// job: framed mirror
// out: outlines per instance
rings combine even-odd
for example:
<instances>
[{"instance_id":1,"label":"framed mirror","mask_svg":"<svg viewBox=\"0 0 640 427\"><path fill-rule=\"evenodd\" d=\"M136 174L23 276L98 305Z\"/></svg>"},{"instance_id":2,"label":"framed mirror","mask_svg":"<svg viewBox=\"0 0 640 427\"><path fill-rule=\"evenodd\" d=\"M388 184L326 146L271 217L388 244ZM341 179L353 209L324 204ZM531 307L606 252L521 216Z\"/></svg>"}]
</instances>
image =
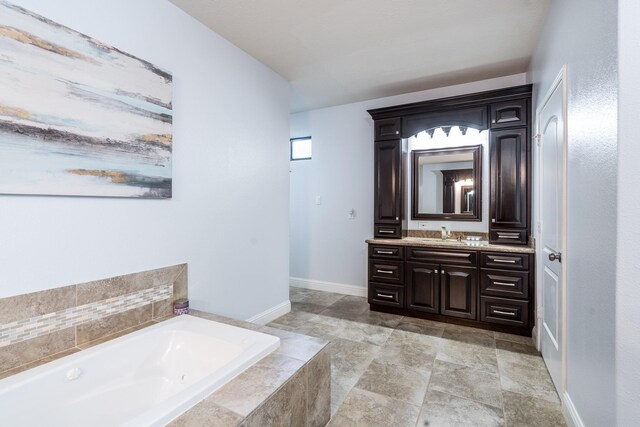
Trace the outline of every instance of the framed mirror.
<instances>
[{"instance_id":1,"label":"framed mirror","mask_svg":"<svg viewBox=\"0 0 640 427\"><path fill-rule=\"evenodd\" d=\"M482 145L422 150L412 151L412 219L434 219L458 221L481 221L482 185Z\"/></svg>"}]
</instances>

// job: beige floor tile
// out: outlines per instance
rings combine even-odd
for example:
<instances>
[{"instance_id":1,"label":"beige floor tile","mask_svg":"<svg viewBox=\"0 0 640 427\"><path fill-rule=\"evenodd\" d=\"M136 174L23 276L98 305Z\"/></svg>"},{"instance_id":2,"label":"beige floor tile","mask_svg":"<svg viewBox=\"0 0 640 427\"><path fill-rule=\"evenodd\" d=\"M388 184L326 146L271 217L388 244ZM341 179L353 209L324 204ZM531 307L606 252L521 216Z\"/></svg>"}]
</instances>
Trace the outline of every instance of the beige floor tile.
<instances>
[{"instance_id":1,"label":"beige floor tile","mask_svg":"<svg viewBox=\"0 0 640 427\"><path fill-rule=\"evenodd\" d=\"M436 391L428 391L416 426L442 427L501 427L505 425L502 410L498 408L471 400Z\"/></svg>"},{"instance_id":2,"label":"beige floor tile","mask_svg":"<svg viewBox=\"0 0 640 427\"><path fill-rule=\"evenodd\" d=\"M299 302L310 303L321 306L328 307L345 297L345 295L341 294L311 290L307 290L306 294L299 294L303 297L298 297L295 302Z\"/></svg>"},{"instance_id":3,"label":"beige floor tile","mask_svg":"<svg viewBox=\"0 0 640 427\"><path fill-rule=\"evenodd\" d=\"M437 337L442 337L445 328L445 324L424 319L405 317L395 327L395 329L416 333L425 335L429 335Z\"/></svg>"},{"instance_id":4,"label":"beige floor tile","mask_svg":"<svg viewBox=\"0 0 640 427\"><path fill-rule=\"evenodd\" d=\"M429 385L429 391L438 391L469 399L490 405L498 408L502 408L500 380L497 374L484 371L480 371L466 366L435 360Z\"/></svg>"},{"instance_id":5,"label":"beige floor tile","mask_svg":"<svg viewBox=\"0 0 640 427\"><path fill-rule=\"evenodd\" d=\"M566 427L564 417L559 403L553 403L543 399L534 398L516 393L505 391L503 394L503 398L505 418L509 427Z\"/></svg>"},{"instance_id":6,"label":"beige floor tile","mask_svg":"<svg viewBox=\"0 0 640 427\"><path fill-rule=\"evenodd\" d=\"M378 361L411 368L416 369L426 374L430 373L434 361L439 348L439 342L437 338L412 333L408 332L395 330L380 351L376 359Z\"/></svg>"},{"instance_id":7,"label":"beige floor tile","mask_svg":"<svg viewBox=\"0 0 640 427\"><path fill-rule=\"evenodd\" d=\"M494 332L476 328L447 324L445 327L442 337L444 339L465 343L478 345L491 348L495 348Z\"/></svg>"},{"instance_id":8,"label":"beige floor tile","mask_svg":"<svg viewBox=\"0 0 640 427\"><path fill-rule=\"evenodd\" d=\"M373 392L407 402L418 406L422 404L427 388L430 373L426 373L422 370L413 369L405 366L395 365L374 360L360 378L356 386L357 388Z\"/></svg>"},{"instance_id":9,"label":"beige floor tile","mask_svg":"<svg viewBox=\"0 0 640 427\"><path fill-rule=\"evenodd\" d=\"M325 310L328 306L311 303L303 300L299 302L291 302L292 310L316 314L321 312Z\"/></svg>"},{"instance_id":10,"label":"beige floor tile","mask_svg":"<svg viewBox=\"0 0 640 427\"><path fill-rule=\"evenodd\" d=\"M500 382L503 390L519 393L524 395L543 399L553 403L559 403L559 398L546 367L535 366L530 364L523 364L506 362L499 359L499 366Z\"/></svg>"},{"instance_id":11,"label":"beige floor tile","mask_svg":"<svg viewBox=\"0 0 640 427\"><path fill-rule=\"evenodd\" d=\"M467 366L479 370L490 372L496 374L498 373L498 366L496 350L490 347L487 347L455 341L444 340L437 354L436 359L447 362Z\"/></svg>"},{"instance_id":12,"label":"beige floor tile","mask_svg":"<svg viewBox=\"0 0 640 427\"><path fill-rule=\"evenodd\" d=\"M337 427L415 427L419 411L419 407L407 403L374 393L355 388L350 391L342 405L338 409L328 426Z\"/></svg>"},{"instance_id":13,"label":"beige floor tile","mask_svg":"<svg viewBox=\"0 0 640 427\"><path fill-rule=\"evenodd\" d=\"M532 338L533 337L529 337L511 334L499 332L494 332L494 336L496 340L500 340L513 342L523 344L530 346L535 347L535 344Z\"/></svg>"},{"instance_id":14,"label":"beige floor tile","mask_svg":"<svg viewBox=\"0 0 640 427\"><path fill-rule=\"evenodd\" d=\"M364 343L376 345L383 345L391 334L394 329L362 323L320 315L315 316L317 317L311 318L312 322L328 325L329 333L341 338Z\"/></svg>"}]
</instances>

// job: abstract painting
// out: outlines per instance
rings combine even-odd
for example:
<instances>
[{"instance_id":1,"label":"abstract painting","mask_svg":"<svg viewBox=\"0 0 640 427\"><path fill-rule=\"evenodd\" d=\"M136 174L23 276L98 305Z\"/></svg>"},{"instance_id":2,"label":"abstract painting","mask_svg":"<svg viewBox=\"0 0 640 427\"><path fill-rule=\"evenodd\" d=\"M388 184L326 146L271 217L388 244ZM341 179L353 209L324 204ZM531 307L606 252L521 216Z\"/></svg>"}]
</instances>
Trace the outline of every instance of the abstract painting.
<instances>
[{"instance_id":1,"label":"abstract painting","mask_svg":"<svg viewBox=\"0 0 640 427\"><path fill-rule=\"evenodd\" d=\"M150 198L170 198L172 194L172 129L171 74L145 61L5 1L0 0L0 194L91 196Z\"/></svg>"}]
</instances>

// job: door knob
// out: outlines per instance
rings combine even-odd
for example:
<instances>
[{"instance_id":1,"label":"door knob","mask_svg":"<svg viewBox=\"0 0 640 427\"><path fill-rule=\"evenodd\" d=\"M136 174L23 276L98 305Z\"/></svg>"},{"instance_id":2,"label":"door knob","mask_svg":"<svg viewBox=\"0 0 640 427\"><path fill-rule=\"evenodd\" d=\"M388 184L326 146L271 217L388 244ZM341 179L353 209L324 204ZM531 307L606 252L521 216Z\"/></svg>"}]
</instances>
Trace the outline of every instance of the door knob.
<instances>
[{"instance_id":1,"label":"door knob","mask_svg":"<svg viewBox=\"0 0 640 427\"><path fill-rule=\"evenodd\" d=\"M561 262L561 254L560 252L554 253L553 252L549 254L548 257L550 261L556 261Z\"/></svg>"}]
</instances>

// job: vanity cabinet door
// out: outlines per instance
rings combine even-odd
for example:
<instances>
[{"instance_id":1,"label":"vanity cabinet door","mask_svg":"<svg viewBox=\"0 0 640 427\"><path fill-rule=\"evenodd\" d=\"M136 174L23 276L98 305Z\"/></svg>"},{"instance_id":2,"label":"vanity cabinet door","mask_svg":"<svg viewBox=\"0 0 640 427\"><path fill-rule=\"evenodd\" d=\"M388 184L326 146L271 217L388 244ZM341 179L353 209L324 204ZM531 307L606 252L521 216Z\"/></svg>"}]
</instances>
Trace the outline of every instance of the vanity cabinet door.
<instances>
[{"instance_id":1,"label":"vanity cabinet door","mask_svg":"<svg viewBox=\"0 0 640 427\"><path fill-rule=\"evenodd\" d=\"M516 100L497 103L491 105L491 129L496 129L509 127L524 126L528 125L528 99L520 99Z\"/></svg>"},{"instance_id":2,"label":"vanity cabinet door","mask_svg":"<svg viewBox=\"0 0 640 427\"><path fill-rule=\"evenodd\" d=\"M477 294L478 281L476 268L442 265L440 273L441 279L441 314L466 319L476 319Z\"/></svg>"},{"instance_id":3,"label":"vanity cabinet door","mask_svg":"<svg viewBox=\"0 0 640 427\"><path fill-rule=\"evenodd\" d=\"M491 132L490 149L490 228L514 229L528 229L528 223L528 157L527 128L522 128L496 131Z\"/></svg>"},{"instance_id":4,"label":"vanity cabinet door","mask_svg":"<svg viewBox=\"0 0 640 427\"><path fill-rule=\"evenodd\" d=\"M375 141L390 140L401 138L400 137L401 118L392 118L390 119L385 119L375 120L374 125L374 135Z\"/></svg>"},{"instance_id":5,"label":"vanity cabinet door","mask_svg":"<svg viewBox=\"0 0 640 427\"><path fill-rule=\"evenodd\" d=\"M375 159L374 166L375 185L374 202L374 223L378 224L395 225L401 225L402 209L402 151L401 140L395 140L391 141L376 142L374 155ZM392 237L387 235L376 235L376 237ZM399 238L400 236L392 236Z\"/></svg>"},{"instance_id":6,"label":"vanity cabinet door","mask_svg":"<svg viewBox=\"0 0 640 427\"><path fill-rule=\"evenodd\" d=\"M407 308L413 310L438 314L440 303L440 287L439 264L429 264L406 262L406 280Z\"/></svg>"}]
</instances>

